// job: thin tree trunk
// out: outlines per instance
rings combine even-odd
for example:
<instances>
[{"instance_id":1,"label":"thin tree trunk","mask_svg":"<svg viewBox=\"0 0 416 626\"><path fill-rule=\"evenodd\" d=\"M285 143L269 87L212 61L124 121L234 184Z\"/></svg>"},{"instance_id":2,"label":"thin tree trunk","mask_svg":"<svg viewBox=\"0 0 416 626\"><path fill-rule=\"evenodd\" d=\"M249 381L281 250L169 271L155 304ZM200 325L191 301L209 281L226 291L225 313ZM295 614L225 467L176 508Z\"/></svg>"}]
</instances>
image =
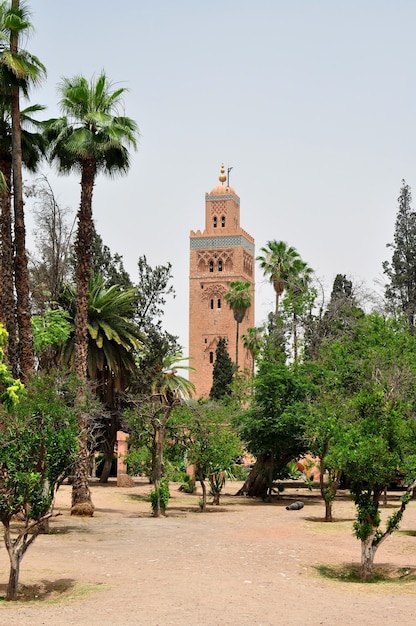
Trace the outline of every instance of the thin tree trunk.
<instances>
[{"instance_id":1,"label":"thin tree trunk","mask_svg":"<svg viewBox=\"0 0 416 626\"><path fill-rule=\"evenodd\" d=\"M152 463L152 480L157 497L155 506L153 512L154 517L160 517L162 513L160 498L160 488L164 470L164 464L163 453L165 434L165 426L162 422L155 425L153 454Z\"/></svg>"},{"instance_id":2,"label":"thin tree trunk","mask_svg":"<svg viewBox=\"0 0 416 626\"><path fill-rule=\"evenodd\" d=\"M99 479L99 483L107 483L110 476L113 464L114 454L114 445L111 450L111 446L106 444L103 453L103 464L101 473Z\"/></svg>"},{"instance_id":3,"label":"thin tree trunk","mask_svg":"<svg viewBox=\"0 0 416 626\"><path fill-rule=\"evenodd\" d=\"M236 369L238 372L238 353L239 335L239 327L240 325L238 321L236 323Z\"/></svg>"},{"instance_id":4,"label":"thin tree trunk","mask_svg":"<svg viewBox=\"0 0 416 626\"><path fill-rule=\"evenodd\" d=\"M76 277L77 293L75 323L75 370L80 382L76 400L79 437L78 459L75 465L74 478L72 486L72 506L71 515L93 516L94 508L88 483L89 456L87 431L88 417L85 413L86 387L87 381L88 339L87 321L88 317L88 287L90 276L93 226L92 217L92 199L95 174L95 163L92 161L84 164L81 179L81 198L78 216L78 228L76 244Z\"/></svg>"},{"instance_id":5,"label":"thin tree trunk","mask_svg":"<svg viewBox=\"0 0 416 626\"><path fill-rule=\"evenodd\" d=\"M6 598L8 600L13 601L17 600L18 589L20 569L20 565L23 557L29 547L34 541L38 535L40 530L40 524L36 524L26 528L13 540L10 527L10 519L3 521L4 531L4 539L10 562L10 570ZM49 514L38 520L41 522L49 518ZM31 533L29 537L29 532Z\"/></svg>"},{"instance_id":6,"label":"thin tree trunk","mask_svg":"<svg viewBox=\"0 0 416 626\"><path fill-rule=\"evenodd\" d=\"M201 512L206 512L207 504L207 493L206 486L203 474L199 468L197 468L197 473L199 481L201 485L202 493L202 500L200 504Z\"/></svg>"},{"instance_id":7,"label":"thin tree trunk","mask_svg":"<svg viewBox=\"0 0 416 626\"><path fill-rule=\"evenodd\" d=\"M18 554L14 553L10 554L9 552L10 562L10 570L8 584L7 589L6 600L11 601L17 600L18 590L19 577L20 573L20 565L21 559Z\"/></svg>"},{"instance_id":8,"label":"thin tree trunk","mask_svg":"<svg viewBox=\"0 0 416 626\"><path fill-rule=\"evenodd\" d=\"M13 269L14 265L13 252L12 223L11 200L11 161L9 159L0 161L0 169L3 173L8 191L5 193L0 194L1 216L1 294L0 319L8 333L8 340L5 349L5 359L11 368L14 379L18 377L18 364L16 334L16 305L14 291Z\"/></svg>"},{"instance_id":9,"label":"thin tree trunk","mask_svg":"<svg viewBox=\"0 0 416 626\"><path fill-rule=\"evenodd\" d=\"M71 515L84 516L92 516L95 508L92 502L88 481L90 469L90 455L88 447L88 435L86 425L88 420L88 416L85 412L78 409L78 427L79 431L78 438L78 453L74 469L72 484L72 492Z\"/></svg>"},{"instance_id":10,"label":"thin tree trunk","mask_svg":"<svg viewBox=\"0 0 416 626\"><path fill-rule=\"evenodd\" d=\"M119 427L119 421L118 416L113 413L111 415L111 423L107 428L105 433L104 450L104 462L103 467L99 481L101 483L107 483L110 476L113 463L115 443L116 443L118 427Z\"/></svg>"},{"instance_id":11,"label":"thin tree trunk","mask_svg":"<svg viewBox=\"0 0 416 626\"><path fill-rule=\"evenodd\" d=\"M361 540L361 559L360 576L361 580L366 581L372 579L374 574L374 559L376 551L377 551L378 545L373 545L373 541L375 536L375 532L372 532L367 538Z\"/></svg>"},{"instance_id":12,"label":"thin tree trunk","mask_svg":"<svg viewBox=\"0 0 416 626\"><path fill-rule=\"evenodd\" d=\"M333 522L332 507L333 502L341 481L342 474L341 470L336 471L333 478L328 474L328 482L326 485L324 478L326 472L325 463L325 456L320 457L320 491L325 504L325 522Z\"/></svg>"},{"instance_id":13,"label":"thin tree trunk","mask_svg":"<svg viewBox=\"0 0 416 626\"><path fill-rule=\"evenodd\" d=\"M293 315L293 340L294 360L295 364L299 363L298 362L298 342L297 321L297 316L295 312Z\"/></svg>"},{"instance_id":14,"label":"thin tree trunk","mask_svg":"<svg viewBox=\"0 0 416 626\"><path fill-rule=\"evenodd\" d=\"M22 172L22 159L20 113L19 87L12 88L11 103L12 129L12 163L13 185L13 196L15 223L14 227L15 233L15 282L17 301L17 323L19 334L19 341L18 345L21 377L24 383L34 368L34 357L33 338L31 322L31 313L28 266L25 231ZM10 46L12 54L18 53L18 37L17 33L11 33ZM13 0L12 4L14 8L19 8L19 0Z\"/></svg>"}]
</instances>

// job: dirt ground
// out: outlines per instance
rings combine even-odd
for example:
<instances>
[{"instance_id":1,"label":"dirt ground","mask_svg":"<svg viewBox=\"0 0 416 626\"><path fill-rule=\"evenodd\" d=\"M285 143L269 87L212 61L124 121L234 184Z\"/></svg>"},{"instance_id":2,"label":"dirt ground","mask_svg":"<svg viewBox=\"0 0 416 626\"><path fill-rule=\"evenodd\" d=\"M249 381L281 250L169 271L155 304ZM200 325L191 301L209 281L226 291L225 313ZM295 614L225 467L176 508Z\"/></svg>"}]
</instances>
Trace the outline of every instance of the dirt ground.
<instances>
[{"instance_id":1,"label":"dirt ground","mask_svg":"<svg viewBox=\"0 0 416 626\"><path fill-rule=\"evenodd\" d=\"M96 510L93 518L79 519L69 516L70 487L65 485L58 492L56 508L61 514L52 521L50 534L39 536L22 561L20 598L17 603L7 603L4 599L9 564L4 544L0 551L0 626L78 625L157 626L269 626L273 625L344 626L410 626L416 624L416 582L407 581L367 584L340 581L323 577L316 568L321 565L350 567L360 561L360 544L352 535L353 506L347 494L342 492L335 503L335 523L325 524L322 520L324 509L317 493L299 485L289 487L270 503L234 496L241 483L227 482L220 506L210 506L206 514L199 513L199 495L187 495L178 491L178 485L171 485L171 498L167 518L152 519L146 497L150 488L145 480L138 479L134 488L118 488L114 480L107 485L90 483ZM376 558L376 566L396 571L416 573L416 500L410 503L400 531L381 546ZM400 494L390 493L387 507L383 509L383 517L391 514ZM288 511L285 507L298 498L306 504L301 511Z\"/></svg>"}]
</instances>

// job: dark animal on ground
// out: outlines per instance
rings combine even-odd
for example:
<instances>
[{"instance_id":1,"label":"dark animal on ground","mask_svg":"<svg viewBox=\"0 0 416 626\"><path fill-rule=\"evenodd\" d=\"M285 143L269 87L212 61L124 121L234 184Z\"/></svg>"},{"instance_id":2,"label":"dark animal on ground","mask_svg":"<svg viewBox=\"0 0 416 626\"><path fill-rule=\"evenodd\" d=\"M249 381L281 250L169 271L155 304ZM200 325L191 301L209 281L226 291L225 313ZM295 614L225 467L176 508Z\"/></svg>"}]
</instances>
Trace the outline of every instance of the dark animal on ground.
<instances>
[{"instance_id":1,"label":"dark animal on ground","mask_svg":"<svg viewBox=\"0 0 416 626\"><path fill-rule=\"evenodd\" d=\"M304 507L304 503L300 501L296 501L291 504L287 506L286 505L286 510L298 510L303 508Z\"/></svg>"}]
</instances>

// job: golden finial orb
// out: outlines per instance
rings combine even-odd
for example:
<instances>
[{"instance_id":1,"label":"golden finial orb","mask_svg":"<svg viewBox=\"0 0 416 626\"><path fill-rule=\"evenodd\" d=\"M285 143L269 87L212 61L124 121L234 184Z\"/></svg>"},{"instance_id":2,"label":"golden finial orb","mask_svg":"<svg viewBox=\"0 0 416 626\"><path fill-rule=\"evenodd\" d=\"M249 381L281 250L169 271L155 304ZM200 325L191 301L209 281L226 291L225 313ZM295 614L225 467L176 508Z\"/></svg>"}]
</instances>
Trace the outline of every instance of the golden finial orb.
<instances>
[{"instance_id":1,"label":"golden finial orb","mask_svg":"<svg viewBox=\"0 0 416 626\"><path fill-rule=\"evenodd\" d=\"M225 181L226 181L227 177L225 173L225 170L224 163L222 163L219 178L219 180L223 185Z\"/></svg>"}]
</instances>

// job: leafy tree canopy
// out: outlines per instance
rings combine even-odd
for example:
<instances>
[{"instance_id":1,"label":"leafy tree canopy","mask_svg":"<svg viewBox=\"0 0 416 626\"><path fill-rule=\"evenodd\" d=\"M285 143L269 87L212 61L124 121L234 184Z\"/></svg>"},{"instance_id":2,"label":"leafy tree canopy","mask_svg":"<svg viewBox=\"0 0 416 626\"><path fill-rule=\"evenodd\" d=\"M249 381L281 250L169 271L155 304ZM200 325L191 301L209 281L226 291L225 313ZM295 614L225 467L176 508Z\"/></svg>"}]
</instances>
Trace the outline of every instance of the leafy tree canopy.
<instances>
[{"instance_id":1,"label":"leafy tree canopy","mask_svg":"<svg viewBox=\"0 0 416 626\"><path fill-rule=\"evenodd\" d=\"M231 385L235 369L234 365L227 351L227 343L225 338L221 337L218 341L213 370L213 383L210 392L210 399L215 400L219 400L231 394Z\"/></svg>"}]
</instances>

